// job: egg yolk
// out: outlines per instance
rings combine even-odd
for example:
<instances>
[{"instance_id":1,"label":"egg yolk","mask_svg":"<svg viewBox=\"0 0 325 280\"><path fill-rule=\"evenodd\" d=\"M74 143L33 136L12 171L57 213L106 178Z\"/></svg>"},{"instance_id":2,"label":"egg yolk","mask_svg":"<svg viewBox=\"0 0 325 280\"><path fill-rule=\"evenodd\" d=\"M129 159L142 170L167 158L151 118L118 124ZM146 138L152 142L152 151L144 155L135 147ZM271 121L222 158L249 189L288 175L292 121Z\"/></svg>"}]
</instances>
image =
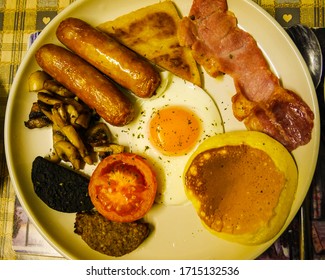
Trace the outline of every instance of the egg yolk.
<instances>
[{"instance_id":1,"label":"egg yolk","mask_svg":"<svg viewBox=\"0 0 325 280\"><path fill-rule=\"evenodd\" d=\"M149 138L152 145L158 149L163 155L173 156L184 155L193 148L201 134L201 122L195 113L186 108L179 106L171 106L158 110L153 116L149 125Z\"/></svg>"}]
</instances>

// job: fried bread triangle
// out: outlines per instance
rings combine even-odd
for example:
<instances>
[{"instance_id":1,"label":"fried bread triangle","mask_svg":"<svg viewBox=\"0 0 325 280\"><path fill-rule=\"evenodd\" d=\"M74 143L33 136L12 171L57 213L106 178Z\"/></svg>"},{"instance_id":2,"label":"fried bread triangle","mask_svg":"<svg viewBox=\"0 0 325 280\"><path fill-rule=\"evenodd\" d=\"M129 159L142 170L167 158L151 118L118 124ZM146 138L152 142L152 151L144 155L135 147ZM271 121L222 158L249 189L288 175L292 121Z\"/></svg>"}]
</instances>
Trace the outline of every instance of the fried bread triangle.
<instances>
[{"instance_id":1,"label":"fried bread triangle","mask_svg":"<svg viewBox=\"0 0 325 280\"><path fill-rule=\"evenodd\" d=\"M166 1L148 6L119 17L112 21L105 22L99 25L98 29L110 35L129 48L146 58L153 63L165 69L178 76L201 87L201 77L196 63L189 49L184 47L180 46L177 34L178 25L181 19L178 13L177 9L172 1Z\"/></svg>"}]
</instances>

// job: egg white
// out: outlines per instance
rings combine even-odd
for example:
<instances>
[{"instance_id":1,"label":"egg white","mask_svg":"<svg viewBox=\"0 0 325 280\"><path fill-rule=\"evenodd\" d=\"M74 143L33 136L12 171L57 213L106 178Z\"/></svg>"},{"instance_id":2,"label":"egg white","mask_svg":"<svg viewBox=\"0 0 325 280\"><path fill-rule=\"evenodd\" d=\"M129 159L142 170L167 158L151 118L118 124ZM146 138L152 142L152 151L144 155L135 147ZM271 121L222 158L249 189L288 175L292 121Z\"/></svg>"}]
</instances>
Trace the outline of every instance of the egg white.
<instances>
[{"instance_id":1,"label":"egg white","mask_svg":"<svg viewBox=\"0 0 325 280\"><path fill-rule=\"evenodd\" d=\"M137 117L128 125L121 127L110 127L114 142L125 146L127 151L138 154L146 158L156 172L158 184L158 189L156 198L156 202L166 205L181 205L188 202L184 189L182 178L183 171L188 160L191 155L200 143L207 138L224 132L223 122L217 106L208 94L204 90L169 73L165 76L160 89L158 89L157 94L149 99L136 99L135 104L137 112ZM154 113L158 110L169 105L174 106L182 106L194 112L198 117L201 123L202 131L201 135L198 141L191 151L184 155L180 156L168 156L164 155L153 146L149 140L149 126L150 120Z\"/></svg>"}]
</instances>

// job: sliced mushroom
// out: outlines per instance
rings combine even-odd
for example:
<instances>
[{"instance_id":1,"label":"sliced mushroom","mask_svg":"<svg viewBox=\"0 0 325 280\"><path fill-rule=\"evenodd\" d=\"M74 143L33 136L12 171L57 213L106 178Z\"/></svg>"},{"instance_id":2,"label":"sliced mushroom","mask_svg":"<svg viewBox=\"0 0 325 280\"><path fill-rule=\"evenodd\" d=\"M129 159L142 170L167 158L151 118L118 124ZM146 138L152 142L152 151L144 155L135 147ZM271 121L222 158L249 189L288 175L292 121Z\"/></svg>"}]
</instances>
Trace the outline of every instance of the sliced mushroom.
<instances>
[{"instance_id":1,"label":"sliced mushroom","mask_svg":"<svg viewBox=\"0 0 325 280\"><path fill-rule=\"evenodd\" d=\"M67 138L62 132L59 127L55 124L53 124L52 127L52 134L53 144L55 144L57 142L61 141L65 141L69 140Z\"/></svg>"},{"instance_id":2,"label":"sliced mushroom","mask_svg":"<svg viewBox=\"0 0 325 280\"><path fill-rule=\"evenodd\" d=\"M49 156L49 160L57 162L61 160L70 161L76 169L80 169L82 163L93 164L94 149L91 148L95 146L99 157L103 157L109 154L124 152L124 147L116 144L111 144L111 134L108 126L104 123L98 123L89 130L89 125L99 121L100 117L92 110L72 93L43 71L37 71L30 75L29 81L30 91L37 91L38 100L35 104L35 111L31 112L29 119L25 124L28 127L33 128L47 126L52 123L53 151ZM86 141L83 140L86 135Z\"/></svg>"},{"instance_id":3,"label":"sliced mushroom","mask_svg":"<svg viewBox=\"0 0 325 280\"><path fill-rule=\"evenodd\" d=\"M69 126L62 127L61 130L67 137L72 144L77 148L80 154L84 160L87 164L93 164L92 158L91 158L90 154L87 149L79 135L76 131L74 127L71 125L67 125Z\"/></svg>"},{"instance_id":4,"label":"sliced mushroom","mask_svg":"<svg viewBox=\"0 0 325 280\"><path fill-rule=\"evenodd\" d=\"M58 113L59 113L61 118L64 122L66 124L70 124L70 117L66 109L66 106L63 104L58 105L60 106L55 106L57 109Z\"/></svg>"},{"instance_id":5,"label":"sliced mushroom","mask_svg":"<svg viewBox=\"0 0 325 280\"><path fill-rule=\"evenodd\" d=\"M69 104L66 106L66 110L68 114L70 119L70 123L73 125L75 125L76 121L79 116L79 114L75 107L73 105Z\"/></svg>"},{"instance_id":6,"label":"sliced mushroom","mask_svg":"<svg viewBox=\"0 0 325 280\"><path fill-rule=\"evenodd\" d=\"M98 153L98 157L101 159L102 159L109 155L114 154L122 153L125 151L125 147L121 145L111 143L106 146L98 146L93 148L94 150L94 152Z\"/></svg>"},{"instance_id":7,"label":"sliced mushroom","mask_svg":"<svg viewBox=\"0 0 325 280\"><path fill-rule=\"evenodd\" d=\"M82 162L80 155L76 147L69 142L67 141L59 141L54 144L54 148L57 154L62 160L67 162L71 162L71 163L75 169L79 170L81 168Z\"/></svg>"},{"instance_id":8,"label":"sliced mushroom","mask_svg":"<svg viewBox=\"0 0 325 280\"><path fill-rule=\"evenodd\" d=\"M52 116L51 109L52 111L52 106L48 106L50 105L44 103L40 101L37 102L39 107L44 115L50 120L52 121Z\"/></svg>"},{"instance_id":9,"label":"sliced mushroom","mask_svg":"<svg viewBox=\"0 0 325 280\"><path fill-rule=\"evenodd\" d=\"M76 124L86 129L89 127L89 124L91 120L91 116L90 112L86 112L81 114L80 114L75 121L75 125Z\"/></svg>"},{"instance_id":10,"label":"sliced mushroom","mask_svg":"<svg viewBox=\"0 0 325 280\"><path fill-rule=\"evenodd\" d=\"M84 112L90 112L90 110L87 106L82 103L78 102L76 99L72 98L62 98L62 100L65 104L72 105L79 114L80 114Z\"/></svg>"},{"instance_id":11,"label":"sliced mushroom","mask_svg":"<svg viewBox=\"0 0 325 280\"><path fill-rule=\"evenodd\" d=\"M29 119L33 119L41 117L45 116L44 115L39 104L37 103L39 102L34 102L32 105L29 115Z\"/></svg>"},{"instance_id":12,"label":"sliced mushroom","mask_svg":"<svg viewBox=\"0 0 325 280\"><path fill-rule=\"evenodd\" d=\"M75 126L79 128L80 127L82 127L86 129L88 128L91 120L92 115L90 111L88 110L81 111L80 109L78 113L78 111L72 104L68 104L66 107L66 110L68 114L70 119L70 123Z\"/></svg>"},{"instance_id":13,"label":"sliced mushroom","mask_svg":"<svg viewBox=\"0 0 325 280\"><path fill-rule=\"evenodd\" d=\"M61 131L59 127L55 124L53 124L52 127L52 132L53 148L57 142L62 141L67 141L67 139L63 133ZM49 159L53 162L59 162L61 159L57 152L55 148L54 148L51 154L49 155Z\"/></svg>"},{"instance_id":14,"label":"sliced mushroom","mask_svg":"<svg viewBox=\"0 0 325 280\"><path fill-rule=\"evenodd\" d=\"M49 80L44 81L44 89L57 94L63 97L74 97L75 95L67 89L61 85L61 84L54 80Z\"/></svg>"},{"instance_id":15,"label":"sliced mushroom","mask_svg":"<svg viewBox=\"0 0 325 280\"><path fill-rule=\"evenodd\" d=\"M44 117L40 117L38 118L30 119L27 121L25 121L25 126L30 129L38 128L42 128L50 125L52 123L47 119L49 118Z\"/></svg>"},{"instance_id":16,"label":"sliced mushroom","mask_svg":"<svg viewBox=\"0 0 325 280\"><path fill-rule=\"evenodd\" d=\"M62 129L64 126L68 126L70 124L68 123L63 119L62 118L59 112L58 111L57 107L55 107L57 106L53 107L51 111L52 113L52 119L54 124L56 124L62 131Z\"/></svg>"},{"instance_id":17,"label":"sliced mushroom","mask_svg":"<svg viewBox=\"0 0 325 280\"><path fill-rule=\"evenodd\" d=\"M25 126L30 129L39 128L45 127L50 125L52 123L50 119L43 113L41 108L38 103L39 102L34 102L31 108L31 110L29 114L29 118L28 121L25 121Z\"/></svg>"},{"instance_id":18,"label":"sliced mushroom","mask_svg":"<svg viewBox=\"0 0 325 280\"><path fill-rule=\"evenodd\" d=\"M52 119L53 121L60 129L68 139L77 149L84 160L87 164L93 164L92 158L91 157L86 147L81 138L75 129L71 124L66 122L61 116L58 110L55 105L52 110Z\"/></svg>"},{"instance_id":19,"label":"sliced mushroom","mask_svg":"<svg viewBox=\"0 0 325 280\"><path fill-rule=\"evenodd\" d=\"M39 91L43 89L44 89L44 82L47 80L51 79L51 78L46 72L39 70L34 72L29 76L28 81L29 87L29 91L33 92L34 91Z\"/></svg>"},{"instance_id":20,"label":"sliced mushroom","mask_svg":"<svg viewBox=\"0 0 325 280\"><path fill-rule=\"evenodd\" d=\"M37 93L38 99L38 100L46 104L51 105L61 104L63 102L58 97L53 95L53 94L47 92L41 91Z\"/></svg>"},{"instance_id":21,"label":"sliced mushroom","mask_svg":"<svg viewBox=\"0 0 325 280\"><path fill-rule=\"evenodd\" d=\"M86 133L86 142L93 147L102 146L107 146L111 141L111 133L108 127L105 123L98 123L88 129Z\"/></svg>"}]
</instances>

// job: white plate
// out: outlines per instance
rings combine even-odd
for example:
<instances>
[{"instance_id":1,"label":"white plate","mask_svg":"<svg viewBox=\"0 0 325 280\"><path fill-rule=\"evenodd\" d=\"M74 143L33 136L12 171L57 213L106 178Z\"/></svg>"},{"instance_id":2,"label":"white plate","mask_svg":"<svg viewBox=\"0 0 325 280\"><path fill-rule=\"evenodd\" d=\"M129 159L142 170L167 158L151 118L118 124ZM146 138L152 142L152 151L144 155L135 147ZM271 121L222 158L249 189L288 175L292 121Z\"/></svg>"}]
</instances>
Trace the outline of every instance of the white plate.
<instances>
[{"instance_id":1,"label":"white plate","mask_svg":"<svg viewBox=\"0 0 325 280\"><path fill-rule=\"evenodd\" d=\"M275 72L281 79L284 86L299 93L315 113L315 126L310 144L293 151L299 170L299 182L297 194L288 220L281 232L274 239L267 243L259 246L244 246L224 241L211 234L203 228L191 204L184 206L154 206L146 218L153 224L155 229L145 242L135 251L121 258L130 259L253 259L267 249L285 229L298 211L310 185L314 171L318 152L320 127L317 99L308 70L299 52L285 32L270 15L253 2L248 0L229 0L229 9L236 13L240 27L250 32L256 39ZM74 222L75 214L64 214L50 209L35 195L30 177L32 160L39 155L47 155L51 146L51 133L49 129L30 130L24 127L24 121L28 118L28 114L35 95L28 93L27 82L28 75L39 68L35 61L34 56L36 50L45 43L51 42L58 43L55 34L56 28L61 20L69 16L78 17L94 25L110 20L133 10L158 2L158 0L145 0L137 1L121 0L117 1L109 0L81 0L72 4L57 16L46 28L27 53L18 71L11 89L7 107L5 123L5 147L8 166L12 181L19 199L33 222L42 234L62 255L72 259L105 259L109 257L91 250L78 235L74 234ZM205 85L208 91L216 100L224 120L226 131L244 128L242 124L235 120L232 114L230 99L234 92L233 82L228 76L221 80L217 80L206 77ZM191 1L185 0L174 0L183 15L187 15L191 5Z\"/></svg>"}]
</instances>

